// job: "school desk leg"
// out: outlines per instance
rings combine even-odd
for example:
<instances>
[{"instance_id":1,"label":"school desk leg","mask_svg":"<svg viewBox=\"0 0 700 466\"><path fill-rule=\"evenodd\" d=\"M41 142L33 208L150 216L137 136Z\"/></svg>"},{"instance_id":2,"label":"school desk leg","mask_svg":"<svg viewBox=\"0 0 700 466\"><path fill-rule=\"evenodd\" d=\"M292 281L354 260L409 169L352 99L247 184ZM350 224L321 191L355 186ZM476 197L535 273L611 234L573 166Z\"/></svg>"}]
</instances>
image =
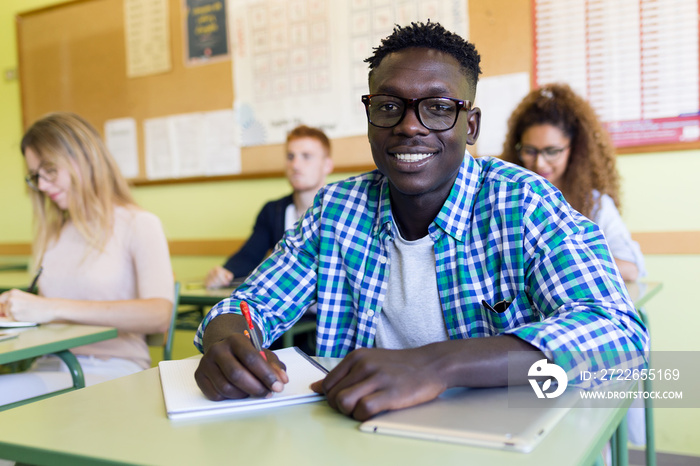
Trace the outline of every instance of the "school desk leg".
<instances>
[{"instance_id":1,"label":"school desk leg","mask_svg":"<svg viewBox=\"0 0 700 466\"><path fill-rule=\"evenodd\" d=\"M613 435L612 448L612 458L613 466L628 466L629 459L628 458L628 450L627 425L626 416L624 416Z\"/></svg>"},{"instance_id":2,"label":"school desk leg","mask_svg":"<svg viewBox=\"0 0 700 466\"><path fill-rule=\"evenodd\" d=\"M58 352L54 354L62 359L65 363L70 371L73 382L73 389L85 388L84 375L82 369L75 355L68 350Z\"/></svg>"},{"instance_id":3,"label":"school desk leg","mask_svg":"<svg viewBox=\"0 0 700 466\"><path fill-rule=\"evenodd\" d=\"M0 411L8 410L17 407L45 399L81 388L85 388L84 375L82 369L76 357L68 350L53 353L64 361L68 367L73 381L73 387L71 387L26 399L0 406Z\"/></svg>"}]
</instances>

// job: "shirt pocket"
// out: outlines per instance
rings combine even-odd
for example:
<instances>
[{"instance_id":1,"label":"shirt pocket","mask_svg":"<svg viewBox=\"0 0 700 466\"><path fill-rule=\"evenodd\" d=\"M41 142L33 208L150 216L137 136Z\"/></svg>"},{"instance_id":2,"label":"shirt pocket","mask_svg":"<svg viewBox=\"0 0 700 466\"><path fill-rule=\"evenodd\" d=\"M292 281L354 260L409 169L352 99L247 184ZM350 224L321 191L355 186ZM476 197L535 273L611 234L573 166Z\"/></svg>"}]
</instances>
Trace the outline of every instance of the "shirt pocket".
<instances>
[{"instance_id":1,"label":"shirt pocket","mask_svg":"<svg viewBox=\"0 0 700 466\"><path fill-rule=\"evenodd\" d=\"M533 307L529 297L524 291L520 291L509 304L505 303L498 303L498 305L492 305L493 310L487 310L491 325L497 334L503 333L504 331L512 329L528 323L535 322L540 320L539 314Z\"/></svg>"}]
</instances>

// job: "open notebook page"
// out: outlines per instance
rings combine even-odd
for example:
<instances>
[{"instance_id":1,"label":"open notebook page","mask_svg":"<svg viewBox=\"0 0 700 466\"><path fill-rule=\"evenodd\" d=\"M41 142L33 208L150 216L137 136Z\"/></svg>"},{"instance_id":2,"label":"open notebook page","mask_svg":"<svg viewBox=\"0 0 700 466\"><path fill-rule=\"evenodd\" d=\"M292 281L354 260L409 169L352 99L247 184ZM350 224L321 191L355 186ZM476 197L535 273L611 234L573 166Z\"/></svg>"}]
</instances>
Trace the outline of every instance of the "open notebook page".
<instances>
[{"instance_id":1,"label":"open notebook page","mask_svg":"<svg viewBox=\"0 0 700 466\"><path fill-rule=\"evenodd\" d=\"M4 316L0 316L0 328L11 328L30 327L39 325L35 322L30 322L16 321Z\"/></svg>"},{"instance_id":2,"label":"open notebook page","mask_svg":"<svg viewBox=\"0 0 700 466\"><path fill-rule=\"evenodd\" d=\"M200 357L171 361L159 361L160 375L167 415L171 419L184 419L238 412L243 411L311 402L321 400L323 396L315 393L309 388L310 384L325 377L327 371L297 347L275 350L279 359L286 364L289 381L282 392L273 394L270 398L247 398L238 400L210 401L203 395L194 378L194 373L199 363Z\"/></svg>"}]
</instances>

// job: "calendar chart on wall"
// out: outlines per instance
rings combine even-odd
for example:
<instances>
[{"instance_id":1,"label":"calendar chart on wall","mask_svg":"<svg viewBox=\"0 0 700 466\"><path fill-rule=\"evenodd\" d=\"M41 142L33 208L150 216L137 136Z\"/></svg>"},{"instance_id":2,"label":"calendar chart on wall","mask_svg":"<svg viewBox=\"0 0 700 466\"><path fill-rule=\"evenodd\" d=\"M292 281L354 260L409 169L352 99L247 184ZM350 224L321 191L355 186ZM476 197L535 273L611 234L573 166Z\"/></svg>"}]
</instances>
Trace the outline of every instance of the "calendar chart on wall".
<instances>
[{"instance_id":1,"label":"calendar chart on wall","mask_svg":"<svg viewBox=\"0 0 700 466\"><path fill-rule=\"evenodd\" d=\"M553 82L567 82L580 94L587 98L606 125L617 147L631 147L700 141L700 80L698 16L699 0L533 0L535 45L534 84L538 86Z\"/></svg>"},{"instance_id":2,"label":"calendar chart on wall","mask_svg":"<svg viewBox=\"0 0 700 466\"><path fill-rule=\"evenodd\" d=\"M287 132L300 123L320 127L333 138L365 134L366 122L360 96L368 92L367 81L368 68L364 61L383 38L389 35L396 24L406 25L413 21L428 21L439 22L448 29L467 37L467 2L463 0L249 0L236 2L236 8L231 9L230 21L233 46L233 79L236 98L234 104L241 144L248 146L283 142Z\"/></svg>"}]
</instances>

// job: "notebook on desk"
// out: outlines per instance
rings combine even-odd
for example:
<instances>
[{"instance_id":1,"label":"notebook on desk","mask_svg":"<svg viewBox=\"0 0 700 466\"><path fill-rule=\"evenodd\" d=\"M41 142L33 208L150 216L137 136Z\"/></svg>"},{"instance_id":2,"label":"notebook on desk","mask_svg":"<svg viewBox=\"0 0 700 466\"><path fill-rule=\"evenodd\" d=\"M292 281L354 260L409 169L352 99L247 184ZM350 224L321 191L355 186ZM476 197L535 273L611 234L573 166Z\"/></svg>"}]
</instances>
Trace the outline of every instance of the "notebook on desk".
<instances>
[{"instance_id":1,"label":"notebook on desk","mask_svg":"<svg viewBox=\"0 0 700 466\"><path fill-rule=\"evenodd\" d=\"M526 399L530 399L534 396L530 386L521 387L478 389L457 388L448 390L436 400L410 408L383 413L361 424L360 430L369 433L393 435L444 442L456 443L529 453L547 435L573 406L578 399L574 392L566 392L557 399L549 399L535 407L509 407L509 395L514 406L531 406L517 401Z\"/></svg>"},{"instance_id":2,"label":"notebook on desk","mask_svg":"<svg viewBox=\"0 0 700 466\"><path fill-rule=\"evenodd\" d=\"M296 347L291 347L274 351L279 359L286 365L289 381L282 392L275 393L269 398L256 398L234 399L215 402L207 399L196 384L194 374L201 357L159 362L160 376L167 416L171 420L185 419L226 414L317 401L325 398L309 389L310 384L325 377L328 371L315 361Z\"/></svg>"},{"instance_id":3,"label":"notebook on desk","mask_svg":"<svg viewBox=\"0 0 700 466\"><path fill-rule=\"evenodd\" d=\"M31 322L15 321L9 318L5 317L0 317L0 328L14 328L31 327L39 325L35 322Z\"/></svg>"}]
</instances>

